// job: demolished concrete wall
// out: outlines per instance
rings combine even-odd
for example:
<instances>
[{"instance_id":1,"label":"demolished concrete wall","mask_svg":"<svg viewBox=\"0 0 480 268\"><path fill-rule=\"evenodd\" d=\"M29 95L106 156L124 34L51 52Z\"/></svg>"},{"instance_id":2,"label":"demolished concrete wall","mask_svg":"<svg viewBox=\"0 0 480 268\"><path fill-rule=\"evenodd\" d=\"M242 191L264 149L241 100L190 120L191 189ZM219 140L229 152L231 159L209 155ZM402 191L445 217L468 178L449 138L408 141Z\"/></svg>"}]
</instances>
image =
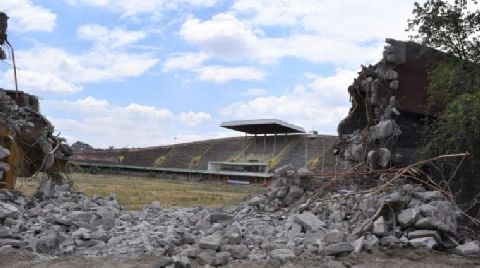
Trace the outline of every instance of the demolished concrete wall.
<instances>
[{"instance_id":1,"label":"demolished concrete wall","mask_svg":"<svg viewBox=\"0 0 480 268\"><path fill-rule=\"evenodd\" d=\"M382 60L376 64L367 67L363 66L358 76L348 90L351 98L352 106L348 115L338 126L338 130L340 141L338 150L341 156L349 163L357 163L367 161L372 168L384 168L392 164L403 164L413 162L416 158L417 149L422 120L426 114L425 108L428 98L426 87L429 67L440 59L448 57L446 54L413 42L404 42L387 38Z\"/></svg>"},{"instance_id":2,"label":"demolished concrete wall","mask_svg":"<svg viewBox=\"0 0 480 268\"><path fill-rule=\"evenodd\" d=\"M23 92L9 91L0 88L0 133L9 133L16 144L18 149L18 164L16 171L16 176L30 176L38 171L57 172L63 166L71 154L71 150L67 145L63 143L63 139L54 135L54 127L42 114L38 112L38 97ZM0 137L0 146L7 142L5 137Z\"/></svg>"},{"instance_id":3,"label":"demolished concrete wall","mask_svg":"<svg viewBox=\"0 0 480 268\"><path fill-rule=\"evenodd\" d=\"M4 180L4 173L14 170L14 176L30 176L39 171L52 172L59 172L66 163L67 158L71 155L71 149L65 144L63 139L54 135L54 128L50 122L39 112L39 102L37 97L20 91L13 91L0 88L0 151L6 152L0 161L0 180ZM0 12L0 45L4 45L7 41L7 22L8 18L5 13ZM6 55L0 49L0 57ZM10 149L14 148L14 152L5 149L4 146ZM12 159L11 154L16 156ZM9 188L15 185L8 185ZM10 159L5 159L8 155Z\"/></svg>"}]
</instances>

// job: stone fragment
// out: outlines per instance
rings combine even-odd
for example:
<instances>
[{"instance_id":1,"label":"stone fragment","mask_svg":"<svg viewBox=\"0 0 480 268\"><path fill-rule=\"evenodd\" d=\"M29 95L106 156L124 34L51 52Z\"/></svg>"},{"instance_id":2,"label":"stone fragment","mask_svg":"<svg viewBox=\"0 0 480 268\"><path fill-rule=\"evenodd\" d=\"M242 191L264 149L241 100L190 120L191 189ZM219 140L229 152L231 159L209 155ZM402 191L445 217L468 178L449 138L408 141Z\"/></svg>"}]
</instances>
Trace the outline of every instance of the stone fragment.
<instances>
[{"instance_id":1,"label":"stone fragment","mask_svg":"<svg viewBox=\"0 0 480 268\"><path fill-rule=\"evenodd\" d=\"M389 87L394 90L397 90L399 86L399 82L398 80L394 80L390 82Z\"/></svg>"},{"instance_id":2,"label":"stone fragment","mask_svg":"<svg viewBox=\"0 0 480 268\"><path fill-rule=\"evenodd\" d=\"M343 221L345 217L345 213L339 210L335 210L337 211L334 211L330 214L329 219L331 222L335 222L334 223Z\"/></svg>"},{"instance_id":3,"label":"stone fragment","mask_svg":"<svg viewBox=\"0 0 480 268\"><path fill-rule=\"evenodd\" d=\"M241 235L238 233L232 233L227 236L228 242L228 243L233 245L237 245L241 243L243 239Z\"/></svg>"},{"instance_id":4,"label":"stone fragment","mask_svg":"<svg viewBox=\"0 0 480 268\"><path fill-rule=\"evenodd\" d=\"M378 236L383 236L386 232L386 228L384 218L385 217L381 216L376 220L374 221L373 226L373 233Z\"/></svg>"},{"instance_id":5,"label":"stone fragment","mask_svg":"<svg viewBox=\"0 0 480 268\"><path fill-rule=\"evenodd\" d=\"M380 239L380 245L384 247L392 248L396 248L400 244L400 240L397 237L390 235L386 236L385 236Z\"/></svg>"},{"instance_id":6,"label":"stone fragment","mask_svg":"<svg viewBox=\"0 0 480 268\"><path fill-rule=\"evenodd\" d=\"M310 212L305 212L301 214L295 214L294 217L294 222L299 224L300 225L307 231L312 231L314 232L320 230L324 230L325 224L324 222L320 220L317 216Z\"/></svg>"},{"instance_id":7,"label":"stone fragment","mask_svg":"<svg viewBox=\"0 0 480 268\"><path fill-rule=\"evenodd\" d=\"M198 257L200 264L206 265L205 264L211 265L215 265L216 263L216 252L213 250L204 250L199 253Z\"/></svg>"},{"instance_id":8,"label":"stone fragment","mask_svg":"<svg viewBox=\"0 0 480 268\"><path fill-rule=\"evenodd\" d=\"M10 155L10 151L9 150L4 148L5 147L0 146L0 160L1 160L9 156Z\"/></svg>"},{"instance_id":9,"label":"stone fragment","mask_svg":"<svg viewBox=\"0 0 480 268\"><path fill-rule=\"evenodd\" d=\"M354 249L354 248L350 243L346 242L342 242L340 243L332 244L325 247L324 247L322 251L325 255L334 256L345 254L347 254L355 250Z\"/></svg>"},{"instance_id":10,"label":"stone fragment","mask_svg":"<svg viewBox=\"0 0 480 268\"><path fill-rule=\"evenodd\" d=\"M6 246L10 246L14 248L22 248L28 246L28 242L20 240L15 239L3 238L1 239L0 240L0 247Z\"/></svg>"},{"instance_id":11,"label":"stone fragment","mask_svg":"<svg viewBox=\"0 0 480 268\"><path fill-rule=\"evenodd\" d=\"M416 192L414 195L415 197L420 199L424 201L427 201L440 200L444 199L444 195L441 192L437 191L427 191L423 192Z\"/></svg>"},{"instance_id":12,"label":"stone fragment","mask_svg":"<svg viewBox=\"0 0 480 268\"><path fill-rule=\"evenodd\" d=\"M19 209L13 204L5 202L0 202L0 221L1 219L14 218L14 219L18 218L18 217L20 213Z\"/></svg>"},{"instance_id":13,"label":"stone fragment","mask_svg":"<svg viewBox=\"0 0 480 268\"><path fill-rule=\"evenodd\" d=\"M363 248L365 239L364 236L361 236L361 237L357 239L353 242L354 252L355 253L360 253Z\"/></svg>"},{"instance_id":14,"label":"stone fragment","mask_svg":"<svg viewBox=\"0 0 480 268\"><path fill-rule=\"evenodd\" d=\"M418 229L441 230L440 231L451 233L454 233L454 230L449 226L445 223L433 218L429 217L424 217L426 218L421 218L415 223L415 227Z\"/></svg>"},{"instance_id":15,"label":"stone fragment","mask_svg":"<svg viewBox=\"0 0 480 268\"><path fill-rule=\"evenodd\" d=\"M4 162L0 162L0 170L4 172L8 172L10 170L10 166L9 164Z\"/></svg>"},{"instance_id":16,"label":"stone fragment","mask_svg":"<svg viewBox=\"0 0 480 268\"><path fill-rule=\"evenodd\" d=\"M343 242L346 240L346 235L345 233L338 230L330 230L332 231L328 231L325 233L324 240L327 245L330 244L334 244L338 243Z\"/></svg>"},{"instance_id":17,"label":"stone fragment","mask_svg":"<svg viewBox=\"0 0 480 268\"><path fill-rule=\"evenodd\" d=\"M245 259L249 256L248 255L250 252L246 246L244 245L226 245L225 248L226 251L230 253L233 258L238 259Z\"/></svg>"},{"instance_id":18,"label":"stone fragment","mask_svg":"<svg viewBox=\"0 0 480 268\"><path fill-rule=\"evenodd\" d=\"M148 207L148 208L155 209L162 209L161 203L158 201L153 201Z\"/></svg>"},{"instance_id":19,"label":"stone fragment","mask_svg":"<svg viewBox=\"0 0 480 268\"><path fill-rule=\"evenodd\" d=\"M289 249L275 249L270 252L271 257L276 259L285 260L290 259L295 257L295 255L293 251Z\"/></svg>"},{"instance_id":20,"label":"stone fragment","mask_svg":"<svg viewBox=\"0 0 480 268\"><path fill-rule=\"evenodd\" d=\"M35 248L37 252L44 254L54 255L56 250L57 250L59 245L61 241L59 240L61 239L57 234L53 233L52 233L37 240Z\"/></svg>"},{"instance_id":21,"label":"stone fragment","mask_svg":"<svg viewBox=\"0 0 480 268\"><path fill-rule=\"evenodd\" d=\"M375 247L379 244L379 239L374 235L368 235L365 240L364 243L364 247L370 250Z\"/></svg>"},{"instance_id":22,"label":"stone fragment","mask_svg":"<svg viewBox=\"0 0 480 268\"><path fill-rule=\"evenodd\" d=\"M437 241L432 237L422 237L420 238L415 238L410 240L409 242L412 247L417 248L427 248L432 249L438 245Z\"/></svg>"},{"instance_id":23,"label":"stone fragment","mask_svg":"<svg viewBox=\"0 0 480 268\"><path fill-rule=\"evenodd\" d=\"M480 253L480 249L479 245L475 242L467 242L466 244L460 245L455 248L455 252L458 254L463 255L472 255Z\"/></svg>"},{"instance_id":24,"label":"stone fragment","mask_svg":"<svg viewBox=\"0 0 480 268\"><path fill-rule=\"evenodd\" d=\"M230 257L230 253L228 252L218 252L215 257L215 261L214 265L218 266L222 265L226 265L227 264Z\"/></svg>"},{"instance_id":25,"label":"stone fragment","mask_svg":"<svg viewBox=\"0 0 480 268\"><path fill-rule=\"evenodd\" d=\"M85 228L80 228L78 229L72 233L72 236L75 238L84 238L85 235L90 233L90 230L89 230Z\"/></svg>"},{"instance_id":26,"label":"stone fragment","mask_svg":"<svg viewBox=\"0 0 480 268\"><path fill-rule=\"evenodd\" d=\"M262 196L256 195L258 196L255 196L251 199L248 201L248 205L253 206L257 206L264 202L264 198Z\"/></svg>"},{"instance_id":27,"label":"stone fragment","mask_svg":"<svg viewBox=\"0 0 480 268\"><path fill-rule=\"evenodd\" d=\"M292 164L288 164L286 165L285 165L276 169L274 172L275 173L275 177L283 177L287 175L287 171L291 171L296 169L295 168Z\"/></svg>"},{"instance_id":28,"label":"stone fragment","mask_svg":"<svg viewBox=\"0 0 480 268\"><path fill-rule=\"evenodd\" d=\"M202 250L203 249L217 250L220 245L222 237L218 234L214 234L212 235L206 236L201 238L199 242L199 246Z\"/></svg>"},{"instance_id":29,"label":"stone fragment","mask_svg":"<svg viewBox=\"0 0 480 268\"><path fill-rule=\"evenodd\" d=\"M190 268L191 266L189 259L185 256L174 256L173 258L173 262L174 268Z\"/></svg>"},{"instance_id":30,"label":"stone fragment","mask_svg":"<svg viewBox=\"0 0 480 268\"><path fill-rule=\"evenodd\" d=\"M412 239L426 237L431 237L435 238L437 242L441 242L441 238L437 231L433 230L416 230L411 232L410 233L409 231L407 235L408 239Z\"/></svg>"},{"instance_id":31,"label":"stone fragment","mask_svg":"<svg viewBox=\"0 0 480 268\"><path fill-rule=\"evenodd\" d=\"M397 72L393 70L386 70L388 71L384 72L383 77L384 79L389 80L394 80L398 78L398 72Z\"/></svg>"},{"instance_id":32,"label":"stone fragment","mask_svg":"<svg viewBox=\"0 0 480 268\"><path fill-rule=\"evenodd\" d=\"M211 213L210 216L210 220L211 224L223 222L232 220L233 218L233 216L226 213Z\"/></svg>"},{"instance_id":33,"label":"stone fragment","mask_svg":"<svg viewBox=\"0 0 480 268\"><path fill-rule=\"evenodd\" d=\"M408 227L416 222L420 216L420 209L416 208L409 208L411 209L406 209L401 211L397 216L397 219L400 225L405 228Z\"/></svg>"},{"instance_id":34,"label":"stone fragment","mask_svg":"<svg viewBox=\"0 0 480 268\"><path fill-rule=\"evenodd\" d=\"M304 189L299 186L295 185L293 185L289 187L289 189L288 193L285 198L285 203L290 204L292 203L299 198L304 194Z\"/></svg>"}]
</instances>

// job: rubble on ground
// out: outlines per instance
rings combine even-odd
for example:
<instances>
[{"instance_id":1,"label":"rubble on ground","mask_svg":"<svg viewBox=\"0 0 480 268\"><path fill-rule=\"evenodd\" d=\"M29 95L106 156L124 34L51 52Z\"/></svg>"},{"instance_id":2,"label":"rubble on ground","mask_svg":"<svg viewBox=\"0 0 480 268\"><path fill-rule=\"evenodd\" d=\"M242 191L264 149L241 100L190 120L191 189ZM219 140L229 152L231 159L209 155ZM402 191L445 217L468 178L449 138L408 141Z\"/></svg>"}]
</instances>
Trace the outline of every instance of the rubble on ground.
<instances>
[{"instance_id":1,"label":"rubble on ground","mask_svg":"<svg viewBox=\"0 0 480 268\"><path fill-rule=\"evenodd\" d=\"M326 193L321 198L316 196L309 182L312 177L301 170L295 171L290 165L277 170L275 179L264 194L259 194L236 206L223 208L164 208L157 202L148 205L141 211L127 211L120 206L114 196L90 198L72 189L70 185L43 182L37 195L43 197L26 198L18 193L5 190L0 192L0 246L28 249L39 254L54 256L76 255L99 256L159 256L159 266L185 267L195 264L216 266L231 265L243 260L273 260L284 263L298 257L309 258L340 256L383 248L422 248L449 251L463 255L479 254L479 245L473 241L461 244L465 239L458 234L459 208L440 192L430 190L416 184L402 183L382 192L354 191L340 189Z\"/></svg>"}]
</instances>

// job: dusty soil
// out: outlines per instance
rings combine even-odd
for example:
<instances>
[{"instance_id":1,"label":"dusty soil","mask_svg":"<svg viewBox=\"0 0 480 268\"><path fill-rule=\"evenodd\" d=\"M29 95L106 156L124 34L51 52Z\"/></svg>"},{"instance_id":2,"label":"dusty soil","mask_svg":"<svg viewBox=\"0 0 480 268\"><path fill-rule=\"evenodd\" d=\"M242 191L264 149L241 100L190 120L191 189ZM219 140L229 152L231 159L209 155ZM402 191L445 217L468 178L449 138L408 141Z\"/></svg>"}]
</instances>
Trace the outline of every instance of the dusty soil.
<instances>
[{"instance_id":1,"label":"dusty soil","mask_svg":"<svg viewBox=\"0 0 480 268\"><path fill-rule=\"evenodd\" d=\"M330 258L318 256L317 260L311 260L307 261L298 259L282 264L277 261L245 261L241 263L237 263L231 262L228 267L263 268L278 267L320 267L339 268L343 267L368 268L384 267L393 268L409 268L413 267L432 268L455 267L480 267L480 256L476 257L463 257L434 251L405 249L401 250L377 251L372 253L367 253L363 252L357 256L349 256L337 258ZM29 267L42 268L81 268L86 267L119 268L133 268L154 267L159 258L150 256L138 258L120 257L90 257L76 256L56 258L40 258L34 254L26 251L9 249L0 252L0 267L25 268ZM198 267L193 262L192 267Z\"/></svg>"}]
</instances>

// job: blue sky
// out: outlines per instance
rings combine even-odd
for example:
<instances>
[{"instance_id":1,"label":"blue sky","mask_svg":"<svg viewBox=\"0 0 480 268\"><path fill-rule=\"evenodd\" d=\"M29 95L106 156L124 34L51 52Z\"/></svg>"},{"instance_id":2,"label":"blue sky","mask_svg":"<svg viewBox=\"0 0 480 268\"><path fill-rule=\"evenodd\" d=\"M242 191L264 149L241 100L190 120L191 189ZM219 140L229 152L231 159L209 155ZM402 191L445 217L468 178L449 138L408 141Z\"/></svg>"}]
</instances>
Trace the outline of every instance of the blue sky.
<instances>
[{"instance_id":1,"label":"blue sky","mask_svg":"<svg viewBox=\"0 0 480 268\"><path fill-rule=\"evenodd\" d=\"M380 59L385 37L406 39L408 35L404 32L414 1L374 0L355 1L351 0L231 0L142 0L1 0L0 9L10 15L9 38L16 50L20 89L41 97L41 110L69 142L81 140L98 147L129 147L152 146L172 143L175 137L178 142L230 136L239 134L217 127L223 121L237 119L277 118L326 134L335 134L337 124L347 113L350 105L347 90L361 64L373 64ZM0 63L0 87L14 88L12 71L9 65Z\"/></svg>"}]
</instances>

